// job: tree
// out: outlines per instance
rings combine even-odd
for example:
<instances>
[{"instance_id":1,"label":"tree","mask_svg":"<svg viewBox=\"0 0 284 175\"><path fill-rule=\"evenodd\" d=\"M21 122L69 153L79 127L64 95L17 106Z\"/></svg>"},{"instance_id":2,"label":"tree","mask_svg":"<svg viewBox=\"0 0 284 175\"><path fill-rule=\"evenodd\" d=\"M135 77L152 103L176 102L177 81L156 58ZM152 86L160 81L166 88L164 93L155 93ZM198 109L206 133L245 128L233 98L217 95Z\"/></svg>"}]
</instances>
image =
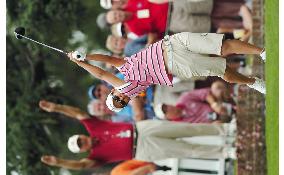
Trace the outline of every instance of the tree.
<instances>
[{"instance_id":1,"label":"tree","mask_svg":"<svg viewBox=\"0 0 284 175\"><path fill-rule=\"evenodd\" d=\"M95 21L94 17L102 10L97 6L89 6L90 1L70 0L24 0L20 1L10 0L7 3L7 31L9 31L6 39L7 41L7 93L7 173L14 171L24 175L38 174L43 175L58 171L58 168L51 168L44 165L39 161L42 154L54 154L68 158L71 156L66 147L67 138L71 135L77 133L84 133L85 131L78 123L67 120L62 117L50 117L57 114L48 114L39 110L38 105L39 100L43 98L54 101L78 106L84 109L87 103L86 89L94 80L90 75L72 63L63 55L48 50L33 43L22 40L16 40L12 32L16 26L24 26L28 36L62 49L71 50L75 48L75 45L70 45L68 41L74 30L82 30L87 36L99 36L98 39L93 39L88 42L88 49L93 49L93 47L103 47L105 32L99 30L95 25ZM88 21L88 24L84 25L84 20ZM57 132L65 129L66 132ZM95 35L91 31L96 31ZM77 156L78 159L83 156Z\"/></svg>"}]
</instances>

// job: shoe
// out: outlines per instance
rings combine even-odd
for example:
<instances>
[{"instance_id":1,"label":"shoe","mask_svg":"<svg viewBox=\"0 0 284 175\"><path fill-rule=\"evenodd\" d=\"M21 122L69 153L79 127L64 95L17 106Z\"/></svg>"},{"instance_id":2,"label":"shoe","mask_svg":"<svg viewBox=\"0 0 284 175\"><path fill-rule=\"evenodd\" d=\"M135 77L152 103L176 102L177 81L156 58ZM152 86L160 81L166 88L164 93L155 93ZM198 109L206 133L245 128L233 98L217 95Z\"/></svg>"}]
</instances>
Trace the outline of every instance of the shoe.
<instances>
[{"instance_id":1,"label":"shoe","mask_svg":"<svg viewBox=\"0 0 284 175\"><path fill-rule=\"evenodd\" d=\"M264 81L263 80L256 77L255 78L255 82L252 84L247 84L247 86L256 90L263 94L266 94L266 86Z\"/></svg>"},{"instance_id":2,"label":"shoe","mask_svg":"<svg viewBox=\"0 0 284 175\"><path fill-rule=\"evenodd\" d=\"M225 130L226 136L230 136L235 137L237 133L237 127L236 123L227 123L223 124L225 126Z\"/></svg>"},{"instance_id":3,"label":"shoe","mask_svg":"<svg viewBox=\"0 0 284 175\"><path fill-rule=\"evenodd\" d=\"M226 147L225 146L224 151L225 158L229 158L235 160L237 159L237 149L234 147Z\"/></svg>"},{"instance_id":4,"label":"shoe","mask_svg":"<svg viewBox=\"0 0 284 175\"><path fill-rule=\"evenodd\" d=\"M266 60L266 52L264 48L260 54L260 56L265 63Z\"/></svg>"},{"instance_id":5,"label":"shoe","mask_svg":"<svg viewBox=\"0 0 284 175\"><path fill-rule=\"evenodd\" d=\"M227 136L225 140L225 144L229 146L230 146L234 145L236 141L236 137L234 136Z\"/></svg>"}]
</instances>

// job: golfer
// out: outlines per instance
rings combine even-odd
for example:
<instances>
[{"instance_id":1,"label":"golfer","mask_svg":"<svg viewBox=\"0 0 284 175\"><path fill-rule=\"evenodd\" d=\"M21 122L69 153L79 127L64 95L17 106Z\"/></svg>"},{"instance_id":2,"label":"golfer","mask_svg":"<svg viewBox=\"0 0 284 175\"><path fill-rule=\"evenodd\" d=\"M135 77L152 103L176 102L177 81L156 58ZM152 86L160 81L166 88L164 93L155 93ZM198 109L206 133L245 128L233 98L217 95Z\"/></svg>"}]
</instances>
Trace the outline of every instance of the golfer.
<instances>
[{"instance_id":1,"label":"golfer","mask_svg":"<svg viewBox=\"0 0 284 175\"><path fill-rule=\"evenodd\" d=\"M120 80L110 73L90 65L85 62L76 60L72 57L72 53L67 54L72 60L95 76L110 83L114 86L106 101L108 107L113 111L119 111L133 98L140 92L146 89L149 85L154 84L165 85L172 86L172 74L181 79L187 79L198 76L217 76L222 78L226 81L232 83L245 84L257 90L262 93L265 93L265 82L258 78L250 78L238 73L227 66L225 57L231 54L253 54L260 55L263 60L265 60L265 53L264 49L255 46L238 40L224 40L224 34L206 33L194 33L184 32L169 36L165 36L165 38L151 45L147 48L131 56L123 59L107 56L95 54L86 56L86 60L94 60L109 63L114 66L125 75L124 81Z\"/></svg>"},{"instance_id":2,"label":"golfer","mask_svg":"<svg viewBox=\"0 0 284 175\"><path fill-rule=\"evenodd\" d=\"M115 123L107 121L103 121L93 116L91 116L77 108L65 105L62 105L42 100L39 104L40 108L48 112L57 112L78 120L82 123L88 132L89 136L79 134L71 136L68 141L68 147L71 152L78 153L89 152L89 157L79 160L69 160L58 158L54 156L43 156L41 160L48 165L78 170L79 169L90 168L108 163L116 162L126 160L134 159L151 162L157 160L169 158L187 158L185 157L214 159L223 158L236 158L236 149L232 147L222 146L194 144L181 140L177 138L214 135L223 137L235 135L236 126L227 124L192 124L171 122L167 121L151 120L142 121L135 124L123 123Z\"/></svg>"}]
</instances>

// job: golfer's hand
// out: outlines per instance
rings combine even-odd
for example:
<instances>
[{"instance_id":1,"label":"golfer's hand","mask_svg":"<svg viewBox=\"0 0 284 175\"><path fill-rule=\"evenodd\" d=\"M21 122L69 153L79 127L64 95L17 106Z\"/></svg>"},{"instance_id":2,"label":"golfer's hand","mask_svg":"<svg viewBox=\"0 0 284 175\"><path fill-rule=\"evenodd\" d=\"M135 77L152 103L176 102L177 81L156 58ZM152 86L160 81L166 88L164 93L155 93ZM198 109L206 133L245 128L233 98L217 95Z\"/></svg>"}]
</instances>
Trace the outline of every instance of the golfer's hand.
<instances>
[{"instance_id":1,"label":"golfer's hand","mask_svg":"<svg viewBox=\"0 0 284 175\"><path fill-rule=\"evenodd\" d=\"M39 103L39 107L44 110L48 112L54 112L56 104L45 100L41 100Z\"/></svg>"},{"instance_id":2,"label":"golfer's hand","mask_svg":"<svg viewBox=\"0 0 284 175\"><path fill-rule=\"evenodd\" d=\"M58 158L54 156L46 155L45 155L41 157L41 161L46 164L52 166L54 166L58 164Z\"/></svg>"},{"instance_id":3,"label":"golfer's hand","mask_svg":"<svg viewBox=\"0 0 284 175\"><path fill-rule=\"evenodd\" d=\"M73 57L73 53L74 51L71 52L70 51L67 55L71 61L76 62L74 63L78 64L81 62L79 61L75 58Z\"/></svg>"}]
</instances>

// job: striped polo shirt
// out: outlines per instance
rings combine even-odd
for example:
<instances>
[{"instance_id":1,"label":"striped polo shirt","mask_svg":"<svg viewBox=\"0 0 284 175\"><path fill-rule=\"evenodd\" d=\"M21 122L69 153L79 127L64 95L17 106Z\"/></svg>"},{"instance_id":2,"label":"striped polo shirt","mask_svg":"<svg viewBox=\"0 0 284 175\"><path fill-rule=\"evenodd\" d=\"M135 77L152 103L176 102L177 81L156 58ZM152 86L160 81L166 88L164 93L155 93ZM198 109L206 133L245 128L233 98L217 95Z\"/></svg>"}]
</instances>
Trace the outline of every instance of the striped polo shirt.
<instances>
[{"instance_id":1,"label":"striped polo shirt","mask_svg":"<svg viewBox=\"0 0 284 175\"><path fill-rule=\"evenodd\" d=\"M163 55L162 44L164 40L161 40L151 45L147 48L135 54L130 57L125 57L126 63L121 66L116 68L125 76L125 80L127 83L122 86L115 88L120 92L132 98L138 95L142 91L152 84L156 84L163 85L172 86L172 75L168 75L166 71Z\"/></svg>"}]
</instances>

